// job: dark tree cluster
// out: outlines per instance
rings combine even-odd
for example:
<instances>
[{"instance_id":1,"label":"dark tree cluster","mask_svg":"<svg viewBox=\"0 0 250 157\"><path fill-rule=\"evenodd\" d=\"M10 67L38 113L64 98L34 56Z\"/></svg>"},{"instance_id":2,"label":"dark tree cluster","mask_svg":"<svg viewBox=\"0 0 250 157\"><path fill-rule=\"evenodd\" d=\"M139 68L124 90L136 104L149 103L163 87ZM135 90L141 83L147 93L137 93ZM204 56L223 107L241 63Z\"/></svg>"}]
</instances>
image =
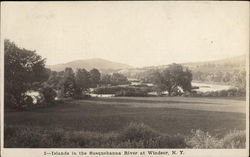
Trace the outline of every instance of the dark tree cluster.
<instances>
[{"instance_id":1,"label":"dark tree cluster","mask_svg":"<svg viewBox=\"0 0 250 157\"><path fill-rule=\"evenodd\" d=\"M160 95L163 91L167 91L170 96L174 93L180 93L179 88L183 88L181 89L185 92L188 91L190 92L192 87L191 84L192 78L192 74L190 70L186 68L186 69L181 66L183 65L175 64L176 63L169 65L170 66L161 71L156 71L151 73L151 75L148 80L150 80L157 86L157 90Z\"/></svg>"},{"instance_id":2,"label":"dark tree cluster","mask_svg":"<svg viewBox=\"0 0 250 157\"><path fill-rule=\"evenodd\" d=\"M245 89L246 87L246 71L244 70L235 70L231 72L229 72L219 71L215 73L209 72L203 72L201 71L193 72L193 79L197 81L206 82L212 82L228 84L233 85L240 88Z\"/></svg>"},{"instance_id":3,"label":"dark tree cluster","mask_svg":"<svg viewBox=\"0 0 250 157\"><path fill-rule=\"evenodd\" d=\"M45 82L45 86L51 87L60 92L60 96L63 97L70 97L79 96L81 95L90 88L94 88L97 87L100 82L100 78L101 74L100 73L97 69L93 69L89 71L83 68L81 69L77 69L75 73L72 68L65 68L65 70L60 72L54 72L56 71L51 72L51 74L47 82Z\"/></svg>"},{"instance_id":4,"label":"dark tree cluster","mask_svg":"<svg viewBox=\"0 0 250 157\"><path fill-rule=\"evenodd\" d=\"M34 91L41 93L43 95L38 100L40 104L53 104L56 96L67 97L81 96L83 92L90 88L95 88L100 82L101 73L97 69L93 69L89 71L82 69L77 69L75 73L71 68L66 68L64 71L58 72L45 68L45 59L43 58L34 51L28 50L23 48L19 48L15 43L5 40L4 43L4 72L5 82L4 86L5 106L6 108L23 109L28 106L33 104L33 98L27 93Z\"/></svg>"},{"instance_id":5,"label":"dark tree cluster","mask_svg":"<svg viewBox=\"0 0 250 157\"><path fill-rule=\"evenodd\" d=\"M26 91L37 89L41 87L41 83L48 79L49 74L50 70L45 68L45 59L35 53L35 51L25 50L27 49L20 48L13 43L8 40L4 40L4 79L5 79L4 90L5 106L8 107L19 109L24 105L30 103L31 98L26 95Z\"/></svg>"},{"instance_id":6,"label":"dark tree cluster","mask_svg":"<svg viewBox=\"0 0 250 157\"><path fill-rule=\"evenodd\" d=\"M129 82L127 78L127 77L122 74L118 73L113 73L112 75L108 74L105 74L101 76L101 84L104 85L111 85L113 86L118 85L122 85L129 84Z\"/></svg>"}]
</instances>

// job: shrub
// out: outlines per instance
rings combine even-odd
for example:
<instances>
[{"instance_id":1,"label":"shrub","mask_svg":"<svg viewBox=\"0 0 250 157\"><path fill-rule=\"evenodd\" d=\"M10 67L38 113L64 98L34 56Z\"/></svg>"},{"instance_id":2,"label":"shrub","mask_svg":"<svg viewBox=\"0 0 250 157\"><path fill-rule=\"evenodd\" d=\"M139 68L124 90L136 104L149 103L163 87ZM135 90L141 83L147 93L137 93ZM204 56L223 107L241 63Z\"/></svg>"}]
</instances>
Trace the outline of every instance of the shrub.
<instances>
[{"instance_id":1,"label":"shrub","mask_svg":"<svg viewBox=\"0 0 250 157\"><path fill-rule=\"evenodd\" d=\"M151 91L152 89L148 87L128 87L130 86L123 87L117 86L114 86L110 87L100 87L95 89L94 92L96 94L115 94L117 96L147 96L147 93Z\"/></svg>"},{"instance_id":2,"label":"shrub","mask_svg":"<svg viewBox=\"0 0 250 157\"><path fill-rule=\"evenodd\" d=\"M244 89L238 88L240 89L235 88L231 88L227 90L214 91L210 91L204 92L194 93L191 95L188 96L196 96L211 97L225 97L229 96L227 97L236 96L246 96L246 91Z\"/></svg>"},{"instance_id":3,"label":"shrub","mask_svg":"<svg viewBox=\"0 0 250 157\"><path fill-rule=\"evenodd\" d=\"M225 135L224 138L219 139L212 136L208 133L204 132L200 130L192 131L190 136L174 135L171 136L159 133L142 123L130 123L124 130L119 133L103 133L84 131L69 131L62 129L53 128L49 129L45 129L40 127L34 127L30 128L22 126L4 126L4 147L7 148L193 148L197 149L226 148L246 148L246 131L238 131L236 130Z\"/></svg>"},{"instance_id":4,"label":"shrub","mask_svg":"<svg viewBox=\"0 0 250 157\"><path fill-rule=\"evenodd\" d=\"M142 91L137 89L131 89L129 90L122 90L115 93L115 96L147 96L148 95L147 92Z\"/></svg>"},{"instance_id":5,"label":"shrub","mask_svg":"<svg viewBox=\"0 0 250 157\"><path fill-rule=\"evenodd\" d=\"M25 127L13 127L9 126L4 128L4 137L5 139L4 146L10 148L34 148L46 146L46 143L43 142L47 141L46 138L42 132L44 130L38 129L33 129Z\"/></svg>"},{"instance_id":6,"label":"shrub","mask_svg":"<svg viewBox=\"0 0 250 157\"><path fill-rule=\"evenodd\" d=\"M202 132L204 131L199 130L193 131L192 129L192 134L190 137L186 138L186 143L192 148L215 148L229 148L233 149L238 148L245 148L246 142L246 132L244 131L234 130L227 134L221 139L216 138L212 136L208 133Z\"/></svg>"},{"instance_id":7,"label":"shrub","mask_svg":"<svg viewBox=\"0 0 250 157\"><path fill-rule=\"evenodd\" d=\"M183 136L179 135L172 136L160 134L148 126L142 123L130 123L119 135L119 141L121 141L121 143L119 143L118 147L127 148L183 148L187 147L186 142L185 144L185 139Z\"/></svg>"},{"instance_id":8,"label":"shrub","mask_svg":"<svg viewBox=\"0 0 250 157\"><path fill-rule=\"evenodd\" d=\"M76 131L71 134L70 133L69 143L72 143L75 147L84 148L95 148L93 147L109 148L116 147L117 145L117 135L113 133L107 133L103 134L94 132L82 131Z\"/></svg>"},{"instance_id":9,"label":"shrub","mask_svg":"<svg viewBox=\"0 0 250 157\"><path fill-rule=\"evenodd\" d=\"M234 148L232 149L239 148L245 148L246 146L246 133L245 131L241 131L235 130L226 135L223 139L223 148Z\"/></svg>"},{"instance_id":10,"label":"shrub","mask_svg":"<svg viewBox=\"0 0 250 157\"><path fill-rule=\"evenodd\" d=\"M186 139L187 146L188 144L189 146L190 147L196 149L207 148L205 149L211 148L209 149L214 148L221 148L221 142L220 140L216 138L211 136L208 132L206 132L199 130L195 130L197 131L192 130L191 132L191 136Z\"/></svg>"},{"instance_id":11,"label":"shrub","mask_svg":"<svg viewBox=\"0 0 250 157\"><path fill-rule=\"evenodd\" d=\"M39 127L33 128L29 128L22 126L4 126L4 147L9 148L54 148L84 148L94 148L99 147L108 148L117 147L116 134L110 133L103 134L94 132L82 131L68 131L61 129L44 129Z\"/></svg>"},{"instance_id":12,"label":"shrub","mask_svg":"<svg viewBox=\"0 0 250 157\"><path fill-rule=\"evenodd\" d=\"M131 123L124 131L119 134L111 133L100 133L84 131L73 131L69 132L61 129L56 129L48 130L40 128L11 127L5 127L5 147L33 148L46 147L44 148L55 147L61 148L59 147L90 148L97 148L95 147L104 148L181 148L185 147L184 139L177 136L163 136L157 133L146 125L142 124Z\"/></svg>"},{"instance_id":13,"label":"shrub","mask_svg":"<svg viewBox=\"0 0 250 157\"><path fill-rule=\"evenodd\" d=\"M239 96L246 96L246 89L242 88L239 88L237 91L236 95Z\"/></svg>"},{"instance_id":14,"label":"shrub","mask_svg":"<svg viewBox=\"0 0 250 157\"><path fill-rule=\"evenodd\" d=\"M76 94L76 96L75 94L73 98L75 99L79 99L80 100L90 98L91 96L87 94Z\"/></svg>"},{"instance_id":15,"label":"shrub","mask_svg":"<svg viewBox=\"0 0 250 157\"><path fill-rule=\"evenodd\" d=\"M159 135L159 133L158 133L154 130L142 123L130 123L120 134L120 139L123 141L136 141L147 140L158 137Z\"/></svg>"},{"instance_id":16,"label":"shrub","mask_svg":"<svg viewBox=\"0 0 250 157\"><path fill-rule=\"evenodd\" d=\"M93 93L94 92L96 94L115 94L116 92L121 90L121 87L101 87L94 89Z\"/></svg>"},{"instance_id":17,"label":"shrub","mask_svg":"<svg viewBox=\"0 0 250 157\"><path fill-rule=\"evenodd\" d=\"M43 88L41 92L42 92L43 96L44 96L45 102L50 104L54 103L55 99L55 98L57 95L53 88L48 87L44 87L46 88Z\"/></svg>"},{"instance_id":18,"label":"shrub","mask_svg":"<svg viewBox=\"0 0 250 157\"><path fill-rule=\"evenodd\" d=\"M220 90L222 91L219 91L219 95L218 96L224 97L228 96L228 91L224 90Z\"/></svg>"},{"instance_id":19,"label":"shrub","mask_svg":"<svg viewBox=\"0 0 250 157\"><path fill-rule=\"evenodd\" d=\"M24 97L22 104L23 102L23 107L27 108L28 107L32 106L33 104L33 98L31 96L27 95Z\"/></svg>"},{"instance_id":20,"label":"shrub","mask_svg":"<svg viewBox=\"0 0 250 157\"><path fill-rule=\"evenodd\" d=\"M227 96L235 96L237 92L237 89L233 88L226 90L228 91Z\"/></svg>"},{"instance_id":21,"label":"shrub","mask_svg":"<svg viewBox=\"0 0 250 157\"><path fill-rule=\"evenodd\" d=\"M185 137L181 135L177 134L177 135L170 136L168 135L164 135L159 137L159 143L158 147L161 148L184 148L188 147L188 146L185 141Z\"/></svg>"}]
</instances>

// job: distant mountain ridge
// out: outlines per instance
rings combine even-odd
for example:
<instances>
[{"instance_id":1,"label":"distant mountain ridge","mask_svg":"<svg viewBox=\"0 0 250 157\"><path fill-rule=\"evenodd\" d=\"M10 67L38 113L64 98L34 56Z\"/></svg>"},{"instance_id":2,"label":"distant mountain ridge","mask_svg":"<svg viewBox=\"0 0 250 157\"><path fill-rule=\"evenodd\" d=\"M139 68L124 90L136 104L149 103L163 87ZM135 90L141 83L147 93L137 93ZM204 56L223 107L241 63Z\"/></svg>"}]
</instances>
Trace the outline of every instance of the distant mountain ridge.
<instances>
[{"instance_id":1,"label":"distant mountain ridge","mask_svg":"<svg viewBox=\"0 0 250 157\"><path fill-rule=\"evenodd\" d=\"M184 65L197 65L202 63L203 64L207 63L220 64L230 64L245 65L246 59L246 54L243 54L243 55L232 57L221 59L217 60L203 61L197 62L181 63Z\"/></svg>"},{"instance_id":2,"label":"distant mountain ridge","mask_svg":"<svg viewBox=\"0 0 250 157\"><path fill-rule=\"evenodd\" d=\"M247 55L244 54L244 55L237 56L223 59L210 61L195 62L189 63L184 63L181 65L185 66L194 71L205 71L209 72L220 71L224 71L241 70L245 69L246 63L246 59Z\"/></svg>"},{"instance_id":3,"label":"distant mountain ridge","mask_svg":"<svg viewBox=\"0 0 250 157\"><path fill-rule=\"evenodd\" d=\"M198 72L198 71L210 73L215 73L220 71L227 72L232 72L235 70L245 70L246 63L246 59L247 55L239 55L241 56L237 56L223 59L207 61L194 62L184 63L176 63L183 65L183 66L188 68L193 72ZM164 64L166 65L149 66L140 68L127 69L123 69L119 71L121 73L127 76L128 77L132 77L130 78L136 77L142 73L144 73L149 70L156 70L156 69L160 70L165 68L169 66L169 64Z\"/></svg>"},{"instance_id":4,"label":"distant mountain ridge","mask_svg":"<svg viewBox=\"0 0 250 157\"><path fill-rule=\"evenodd\" d=\"M192 68L199 66L206 65L221 65L219 66L230 65L240 67L245 67L246 63L246 54L243 54L243 55L232 57L221 59L216 60L202 61L190 62L182 63L178 63L176 64L180 64L187 67ZM152 69L157 68L163 68L168 66L170 64L165 64L167 65L161 65L155 66L143 67L149 69L154 68Z\"/></svg>"},{"instance_id":5,"label":"distant mountain ridge","mask_svg":"<svg viewBox=\"0 0 250 157\"><path fill-rule=\"evenodd\" d=\"M93 58L95 59L77 60L66 63L53 65L47 65L47 68L49 68L54 71L61 71L65 70L66 67L70 67L74 70L76 70L78 68L85 68L86 70L90 70L94 68L95 68L101 71L114 70L126 69L133 68L132 66L125 64L114 62L103 59L97 58Z\"/></svg>"},{"instance_id":6,"label":"distant mountain ridge","mask_svg":"<svg viewBox=\"0 0 250 157\"><path fill-rule=\"evenodd\" d=\"M164 65L150 66L143 67L139 68L136 68L127 64L124 64L110 61L103 59L97 58L93 58L95 59L77 60L66 63L53 65L49 65L46 67L52 70L57 71L61 71L65 70L66 67L71 67L74 71L78 68L85 68L86 70L90 70L94 68L96 68L102 72L106 73L115 72L123 73L123 74L132 76L137 73L137 74L151 69L162 69L168 67L169 64ZM243 55L239 56L222 59L209 61L192 62L186 63L177 63L187 67L193 71L204 71L209 72L226 71L230 71L235 70L244 69L246 65L246 55Z\"/></svg>"}]
</instances>

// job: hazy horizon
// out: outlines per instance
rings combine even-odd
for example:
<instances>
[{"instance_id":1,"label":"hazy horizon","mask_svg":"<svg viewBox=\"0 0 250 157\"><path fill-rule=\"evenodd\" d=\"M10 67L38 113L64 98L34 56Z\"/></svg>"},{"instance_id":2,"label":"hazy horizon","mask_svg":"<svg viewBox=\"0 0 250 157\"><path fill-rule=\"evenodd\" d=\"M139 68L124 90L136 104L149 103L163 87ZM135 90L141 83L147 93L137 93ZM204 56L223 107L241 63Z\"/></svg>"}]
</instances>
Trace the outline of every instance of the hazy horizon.
<instances>
[{"instance_id":1,"label":"hazy horizon","mask_svg":"<svg viewBox=\"0 0 250 157\"><path fill-rule=\"evenodd\" d=\"M19 46L31 50L36 50L38 54L47 59L46 65L62 64L76 60L82 60L94 58L99 58L111 61L130 65L136 67L140 67L169 64L174 63L183 63L216 60L223 59L248 54L249 48L249 6L244 2L233 3L233 2L151 2L131 2L122 1L118 2L30 2L26 3L10 2L6 2L2 3L2 30L3 38L7 38L15 43Z\"/></svg>"},{"instance_id":2,"label":"hazy horizon","mask_svg":"<svg viewBox=\"0 0 250 157\"><path fill-rule=\"evenodd\" d=\"M108 61L116 63L125 64L126 64L133 67L134 68L141 68L151 66L155 66L166 65L174 63L181 64L191 63L195 62L193 63L199 62L214 61L220 60L233 58L235 57L239 57L247 54L242 54L240 55L229 57L221 58L213 60L196 61L186 62L174 62L174 61L169 63L163 64L148 65L142 66L137 66L125 63L112 60L100 58L95 58L81 59L73 60L62 63L54 64L48 64L46 63L47 66L51 66L56 65L68 63L81 60L90 60L99 59Z\"/></svg>"}]
</instances>

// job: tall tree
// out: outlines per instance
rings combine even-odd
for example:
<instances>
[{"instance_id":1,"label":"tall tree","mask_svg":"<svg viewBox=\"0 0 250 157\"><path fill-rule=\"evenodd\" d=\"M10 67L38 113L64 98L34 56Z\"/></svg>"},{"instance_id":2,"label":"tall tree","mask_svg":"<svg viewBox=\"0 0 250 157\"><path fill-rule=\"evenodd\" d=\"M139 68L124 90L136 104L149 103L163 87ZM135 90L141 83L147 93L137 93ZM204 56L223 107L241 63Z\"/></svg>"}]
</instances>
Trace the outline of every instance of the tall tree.
<instances>
[{"instance_id":1,"label":"tall tree","mask_svg":"<svg viewBox=\"0 0 250 157\"><path fill-rule=\"evenodd\" d=\"M76 83L76 94L78 94L78 95L82 93L82 92L87 90L90 86L90 75L88 71L84 69L77 69L76 74L76 79L75 77Z\"/></svg>"},{"instance_id":2,"label":"tall tree","mask_svg":"<svg viewBox=\"0 0 250 157\"><path fill-rule=\"evenodd\" d=\"M191 89L192 73L188 69L184 70L182 66L174 63L175 64L172 64L161 72L158 71L154 73L154 77L153 82L157 85L158 89L160 92L164 91L168 91L168 94L171 95L174 91L178 90L178 87L180 87L185 91L190 91Z\"/></svg>"},{"instance_id":3,"label":"tall tree","mask_svg":"<svg viewBox=\"0 0 250 157\"><path fill-rule=\"evenodd\" d=\"M49 87L55 89L61 88L60 87L60 85L59 84L62 78L63 77L60 77L58 73L55 71L51 71L48 79L44 84L45 89L46 88Z\"/></svg>"},{"instance_id":4,"label":"tall tree","mask_svg":"<svg viewBox=\"0 0 250 157\"><path fill-rule=\"evenodd\" d=\"M90 76L91 87L96 87L100 82L100 76L101 76L100 72L96 69L93 69L89 72Z\"/></svg>"},{"instance_id":5,"label":"tall tree","mask_svg":"<svg viewBox=\"0 0 250 157\"><path fill-rule=\"evenodd\" d=\"M72 68L65 68L64 75L61 83L63 88L62 90L63 90L64 97L70 97L74 96L76 86L75 81L74 70L73 72Z\"/></svg>"},{"instance_id":6,"label":"tall tree","mask_svg":"<svg viewBox=\"0 0 250 157\"><path fill-rule=\"evenodd\" d=\"M27 49L17 47L14 43L9 41L10 40L4 40L4 64L5 90L5 105L15 108L20 109L25 102L25 93L29 90L33 88L34 88L34 84L39 84L44 81L48 79L49 73L48 75L48 71L45 67L45 59L35 53L35 51L25 50Z\"/></svg>"},{"instance_id":7,"label":"tall tree","mask_svg":"<svg viewBox=\"0 0 250 157\"><path fill-rule=\"evenodd\" d=\"M192 83L192 72L187 68L184 70L183 70L180 80L179 85L184 91L188 91L190 92L192 88L191 81Z\"/></svg>"},{"instance_id":8,"label":"tall tree","mask_svg":"<svg viewBox=\"0 0 250 157\"><path fill-rule=\"evenodd\" d=\"M102 74L101 76L100 83L103 85L107 85L111 84L111 75L107 74Z\"/></svg>"}]
</instances>

